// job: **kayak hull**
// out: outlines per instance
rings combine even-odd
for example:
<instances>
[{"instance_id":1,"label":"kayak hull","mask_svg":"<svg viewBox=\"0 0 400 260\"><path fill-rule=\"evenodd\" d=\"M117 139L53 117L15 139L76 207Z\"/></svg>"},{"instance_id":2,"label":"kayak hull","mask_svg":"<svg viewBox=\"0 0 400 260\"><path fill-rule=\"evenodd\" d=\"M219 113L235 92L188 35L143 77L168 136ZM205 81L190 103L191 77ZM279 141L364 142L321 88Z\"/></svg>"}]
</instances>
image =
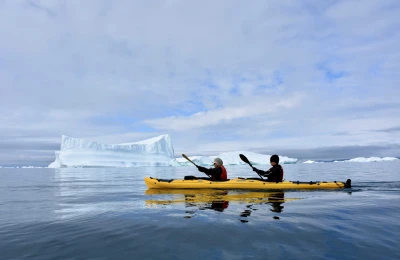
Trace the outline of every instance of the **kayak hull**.
<instances>
[{"instance_id":1,"label":"kayak hull","mask_svg":"<svg viewBox=\"0 0 400 260\"><path fill-rule=\"evenodd\" d=\"M261 190L272 190L295 189L336 189L351 188L351 181L350 179L345 182L322 182L324 181L316 182L308 182L286 181L276 183L274 182L267 182L260 179L253 179L237 178L226 181L213 181L201 179L193 180L169 179L171 180L160 179L149 177L145 177L144 180L148 188L157 189L238 189Z\"/></svg>"}]
</instances>

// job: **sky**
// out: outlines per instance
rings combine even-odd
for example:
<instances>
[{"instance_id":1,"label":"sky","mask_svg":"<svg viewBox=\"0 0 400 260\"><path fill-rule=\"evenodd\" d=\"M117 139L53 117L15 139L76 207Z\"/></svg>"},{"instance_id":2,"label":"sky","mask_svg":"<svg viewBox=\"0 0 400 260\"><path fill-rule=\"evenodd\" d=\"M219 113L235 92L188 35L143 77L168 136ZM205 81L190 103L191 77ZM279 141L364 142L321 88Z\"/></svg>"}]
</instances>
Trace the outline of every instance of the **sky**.
<instances>
[{"instance_id":1,"label":"sky","mask_svg":"<svg viewBox=\"0 0 400 260\"><path fill-rule=\"evenodd\" d=\"M400 1L388 0L325 0L198 1L176 0L165 1L99 0L0 0L0 165L47 165L54 160L54 151L60 150L61 134L106 143L122 143L138 141L163 134L170 134L176 154L201 155L214 155L229 151L250 151L268 154L276 153L302 159L336 159L363 156L400 156L400 29Z\"/></svg>"}]
</instances>

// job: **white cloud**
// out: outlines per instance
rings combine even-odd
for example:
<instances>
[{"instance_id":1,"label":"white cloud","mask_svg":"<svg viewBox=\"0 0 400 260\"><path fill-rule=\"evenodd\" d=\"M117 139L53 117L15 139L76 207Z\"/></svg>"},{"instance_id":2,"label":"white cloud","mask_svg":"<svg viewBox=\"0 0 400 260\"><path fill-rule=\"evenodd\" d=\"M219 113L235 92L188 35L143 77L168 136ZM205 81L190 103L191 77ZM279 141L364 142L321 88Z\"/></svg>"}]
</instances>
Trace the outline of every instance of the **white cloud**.
<instances>
[{"instance_id":1,"label":"white cloud","mask_svg":"<svg viewBox=\"0 0 400 260\"><path fill-rule=\"evenodd\" d=\"M265 115L272 113L278 113L280 109L287 109L292 108L298 104L301 100L301 95L295 95L294 97L282 99L276 102L272 100L256 98L252 103L238 106L224 106L223 108L201 112L189 116L169 117L147 120L144 122L155 128L167 130L178 131L181 129L189 130L195 128L214 126L221 124L225 124L236 119L249 118L256 116Z\"/></svg>"}]
</instances>

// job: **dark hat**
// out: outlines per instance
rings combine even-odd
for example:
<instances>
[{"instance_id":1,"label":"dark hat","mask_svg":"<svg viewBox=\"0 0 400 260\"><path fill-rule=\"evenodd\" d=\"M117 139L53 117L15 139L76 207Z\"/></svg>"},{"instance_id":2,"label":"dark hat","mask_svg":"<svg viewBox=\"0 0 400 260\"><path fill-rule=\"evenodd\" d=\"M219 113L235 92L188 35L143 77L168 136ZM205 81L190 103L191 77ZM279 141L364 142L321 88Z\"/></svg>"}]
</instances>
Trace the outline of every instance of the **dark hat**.
<instances>
[{"instance_id":1,"label":"dark hat","mask_svg":"<svg viewBox=\"0 0 400 260\"><path fill-rule=\"evenodd\" d=\"M270 162L274 162L278 164L279 164L279 156L277 155L272 155L270 158Z\"/></svg>"}]
</instances>

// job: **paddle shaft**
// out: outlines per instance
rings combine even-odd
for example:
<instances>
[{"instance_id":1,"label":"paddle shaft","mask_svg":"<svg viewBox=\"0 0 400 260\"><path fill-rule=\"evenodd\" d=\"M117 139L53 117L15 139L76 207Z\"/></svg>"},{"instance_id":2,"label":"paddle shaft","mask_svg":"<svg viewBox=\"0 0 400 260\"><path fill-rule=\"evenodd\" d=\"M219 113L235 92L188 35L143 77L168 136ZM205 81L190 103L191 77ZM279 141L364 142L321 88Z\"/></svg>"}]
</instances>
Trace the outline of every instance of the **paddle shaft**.
<instances>
[{"instance_id":1,"label":"paddle shaft","mask_svg":"<svg viewBox=\"0 0 400 260\"><path fill-rule=\"evenodd\" d=\"M181 155L187 160L193 164L197 167L199 166L197 165L192 161L189 159L189 157L184 154Z\"/></svg>"},{"instance_id":2,"label":"paddle shaft","mask_svg":"<svg viewBox=\"0 0 400 260\"><path fill-rule=\"evenodd\" d=\"M183 157L194 165L198 168L200 167L194 163L194 162L189 159L189 157L184 154L182 154ZM209 178L211 176L205 173Z\"/></svg>"}]
</instances>

